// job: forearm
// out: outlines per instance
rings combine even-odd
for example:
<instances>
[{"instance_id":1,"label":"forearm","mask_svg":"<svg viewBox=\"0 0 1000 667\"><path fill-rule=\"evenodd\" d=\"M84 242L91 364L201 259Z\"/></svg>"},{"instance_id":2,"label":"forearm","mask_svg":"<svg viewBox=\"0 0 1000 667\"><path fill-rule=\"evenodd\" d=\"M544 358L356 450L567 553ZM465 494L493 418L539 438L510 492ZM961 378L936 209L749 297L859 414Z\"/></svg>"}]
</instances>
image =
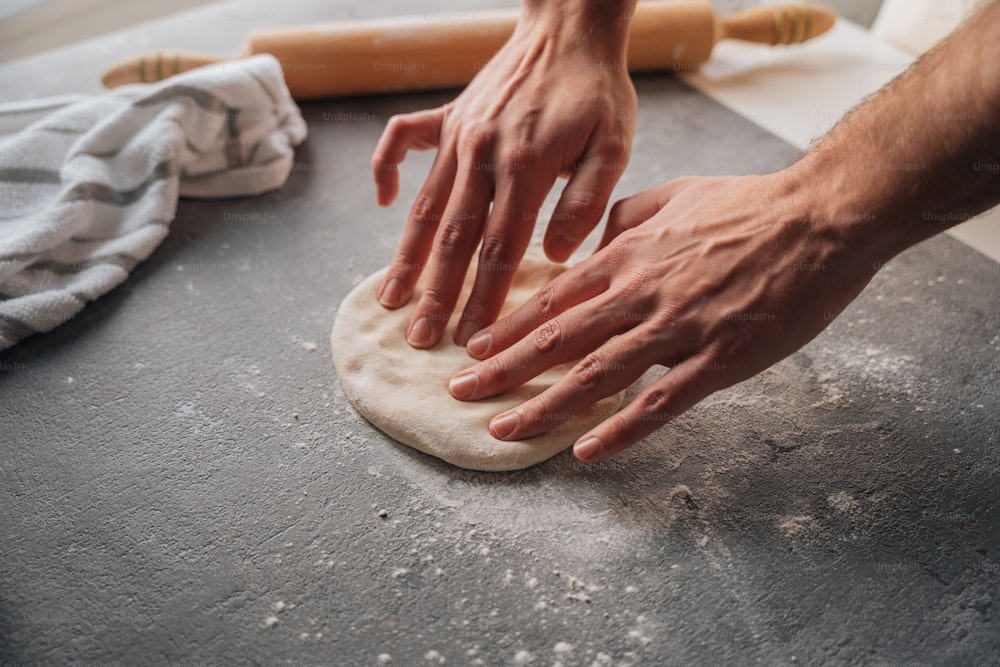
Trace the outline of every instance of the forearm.
<instances>
[{"instance_id":1,"label":"forearm","mask_svg":"<svg viewBox=\"0 0 1000 667\"><path fill-rule=\"evenodd\" d=\"M854 243L863 243L886 258L1000 203L1000 39L1000 1L993 2L878 94L853 111L792 169L805 191L818 200L819 216Z\"/></svg>"}]
</instances>

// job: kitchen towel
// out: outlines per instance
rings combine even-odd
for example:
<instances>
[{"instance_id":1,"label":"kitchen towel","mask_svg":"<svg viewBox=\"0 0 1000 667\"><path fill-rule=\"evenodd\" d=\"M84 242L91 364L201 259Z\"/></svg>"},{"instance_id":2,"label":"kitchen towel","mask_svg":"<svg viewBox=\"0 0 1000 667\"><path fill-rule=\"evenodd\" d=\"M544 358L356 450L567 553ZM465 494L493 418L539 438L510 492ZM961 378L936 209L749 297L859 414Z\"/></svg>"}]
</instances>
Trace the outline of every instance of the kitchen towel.
<instances>
[{"instance_id":1,"label":"kitchen towel","mask_svg":"<svg viewBox=\"0 0 1000 667\"><path fill-rule=\"evenodd\" d=\"M293 168L293 148L306 138L306 125L285 84L279 62L270 55L262 55L196 69L156 83L127 86L95 96L69 96L0 104L0 350L34 333L50 330L74 316L85 304L121 284L136 265L148 257L167 234L180 197L221 198L256 195L283 186Z\"/></svg>"}]
</instances>

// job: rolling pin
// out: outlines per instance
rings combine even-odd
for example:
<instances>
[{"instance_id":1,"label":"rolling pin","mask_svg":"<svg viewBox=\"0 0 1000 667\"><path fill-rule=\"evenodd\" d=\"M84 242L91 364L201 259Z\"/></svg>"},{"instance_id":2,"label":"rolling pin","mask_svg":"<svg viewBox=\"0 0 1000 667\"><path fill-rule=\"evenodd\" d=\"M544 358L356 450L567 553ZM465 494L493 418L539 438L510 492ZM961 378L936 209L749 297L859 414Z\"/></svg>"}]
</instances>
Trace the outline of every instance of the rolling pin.
<instances>
[{"instance_id":1,"label":"rolling pin","mask_svg":"<svg viewBox=\"0 0 1000 667\"><path fill-rule=\"evenodd\" d=\"M251 32L238 57L267 53L274 55L282 65L287 84L295 100L459 87L469 82L512 35L520 12L513 9L427 17L410 17L342 22ZM708 0L639 2L632 17L627 59L630 71L692 70L708 60L716 42L727 38L772 45L800 43L828 31L835 22L835 16L823 8L801 4L754 7L721 20L716 16ZM131 58L110 68L101 79L108 88L131 83L155 81L225 59L216 56L160 52Z\"/></svg>"}]
</instances>

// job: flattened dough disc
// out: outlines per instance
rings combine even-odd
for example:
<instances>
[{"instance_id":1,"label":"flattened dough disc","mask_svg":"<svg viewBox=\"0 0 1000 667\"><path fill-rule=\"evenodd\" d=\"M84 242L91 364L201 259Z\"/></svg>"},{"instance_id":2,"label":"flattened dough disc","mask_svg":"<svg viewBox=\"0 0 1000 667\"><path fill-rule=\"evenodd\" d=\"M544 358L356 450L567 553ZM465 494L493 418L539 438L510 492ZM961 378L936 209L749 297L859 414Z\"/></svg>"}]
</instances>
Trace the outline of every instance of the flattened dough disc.
<instances>
[{"instance_id":1,"label":"flattened dough disc","mask_svg":"<svg viewBox=\"0 0 1000 667\"><path fill-rule=\"evenodd\" d=\"M552 417L557 426L547 433L524 441L506 442L493 439L487 428L490 418L535 396L559 380L572 366L558 366L504 395L475 402L459 402L448 393L447 382L457 372L476 363L463 348L453 343L454 327L461 309L454 316L443 339L431 350L415 350L405 342L405 332L420 296L423 280L408 304L398 310L386 310L375 299L385 269L364 280L346 297L339 309L331 336L334 363L345 394L360 413L379 429L401 442L463 468L485 471L506 471L526 468L545 460L571 446L577 438L613 414L621 404L622 393L604 399L571 420L560 414ZM530 254L522 261L501 315L506 315L565 269ZM474 276L471 270L466 277L458 308L464 307Z\"/></svg>"}]
</instances>

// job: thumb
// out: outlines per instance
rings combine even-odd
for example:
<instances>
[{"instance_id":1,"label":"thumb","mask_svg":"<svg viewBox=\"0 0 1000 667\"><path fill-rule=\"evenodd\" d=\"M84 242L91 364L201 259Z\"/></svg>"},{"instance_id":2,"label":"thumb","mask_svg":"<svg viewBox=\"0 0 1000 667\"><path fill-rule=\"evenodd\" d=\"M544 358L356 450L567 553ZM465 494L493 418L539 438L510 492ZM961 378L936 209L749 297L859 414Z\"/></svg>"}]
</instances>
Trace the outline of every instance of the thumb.
<instances>
[{"instance_id":1,"label":"thumb","mask_svg":"<svg viewBox=\"0 0 1000 667\"><path fill-rule=\"evenodd\" d=\"M684 178L671 181L659 186L645 190L617 202L612 206L600 244L595 252L599 251L608 245L618 236L624 232L640 225L657 213L674 197L692 183L693 178Z\"/></svg>"}]
</instances>

